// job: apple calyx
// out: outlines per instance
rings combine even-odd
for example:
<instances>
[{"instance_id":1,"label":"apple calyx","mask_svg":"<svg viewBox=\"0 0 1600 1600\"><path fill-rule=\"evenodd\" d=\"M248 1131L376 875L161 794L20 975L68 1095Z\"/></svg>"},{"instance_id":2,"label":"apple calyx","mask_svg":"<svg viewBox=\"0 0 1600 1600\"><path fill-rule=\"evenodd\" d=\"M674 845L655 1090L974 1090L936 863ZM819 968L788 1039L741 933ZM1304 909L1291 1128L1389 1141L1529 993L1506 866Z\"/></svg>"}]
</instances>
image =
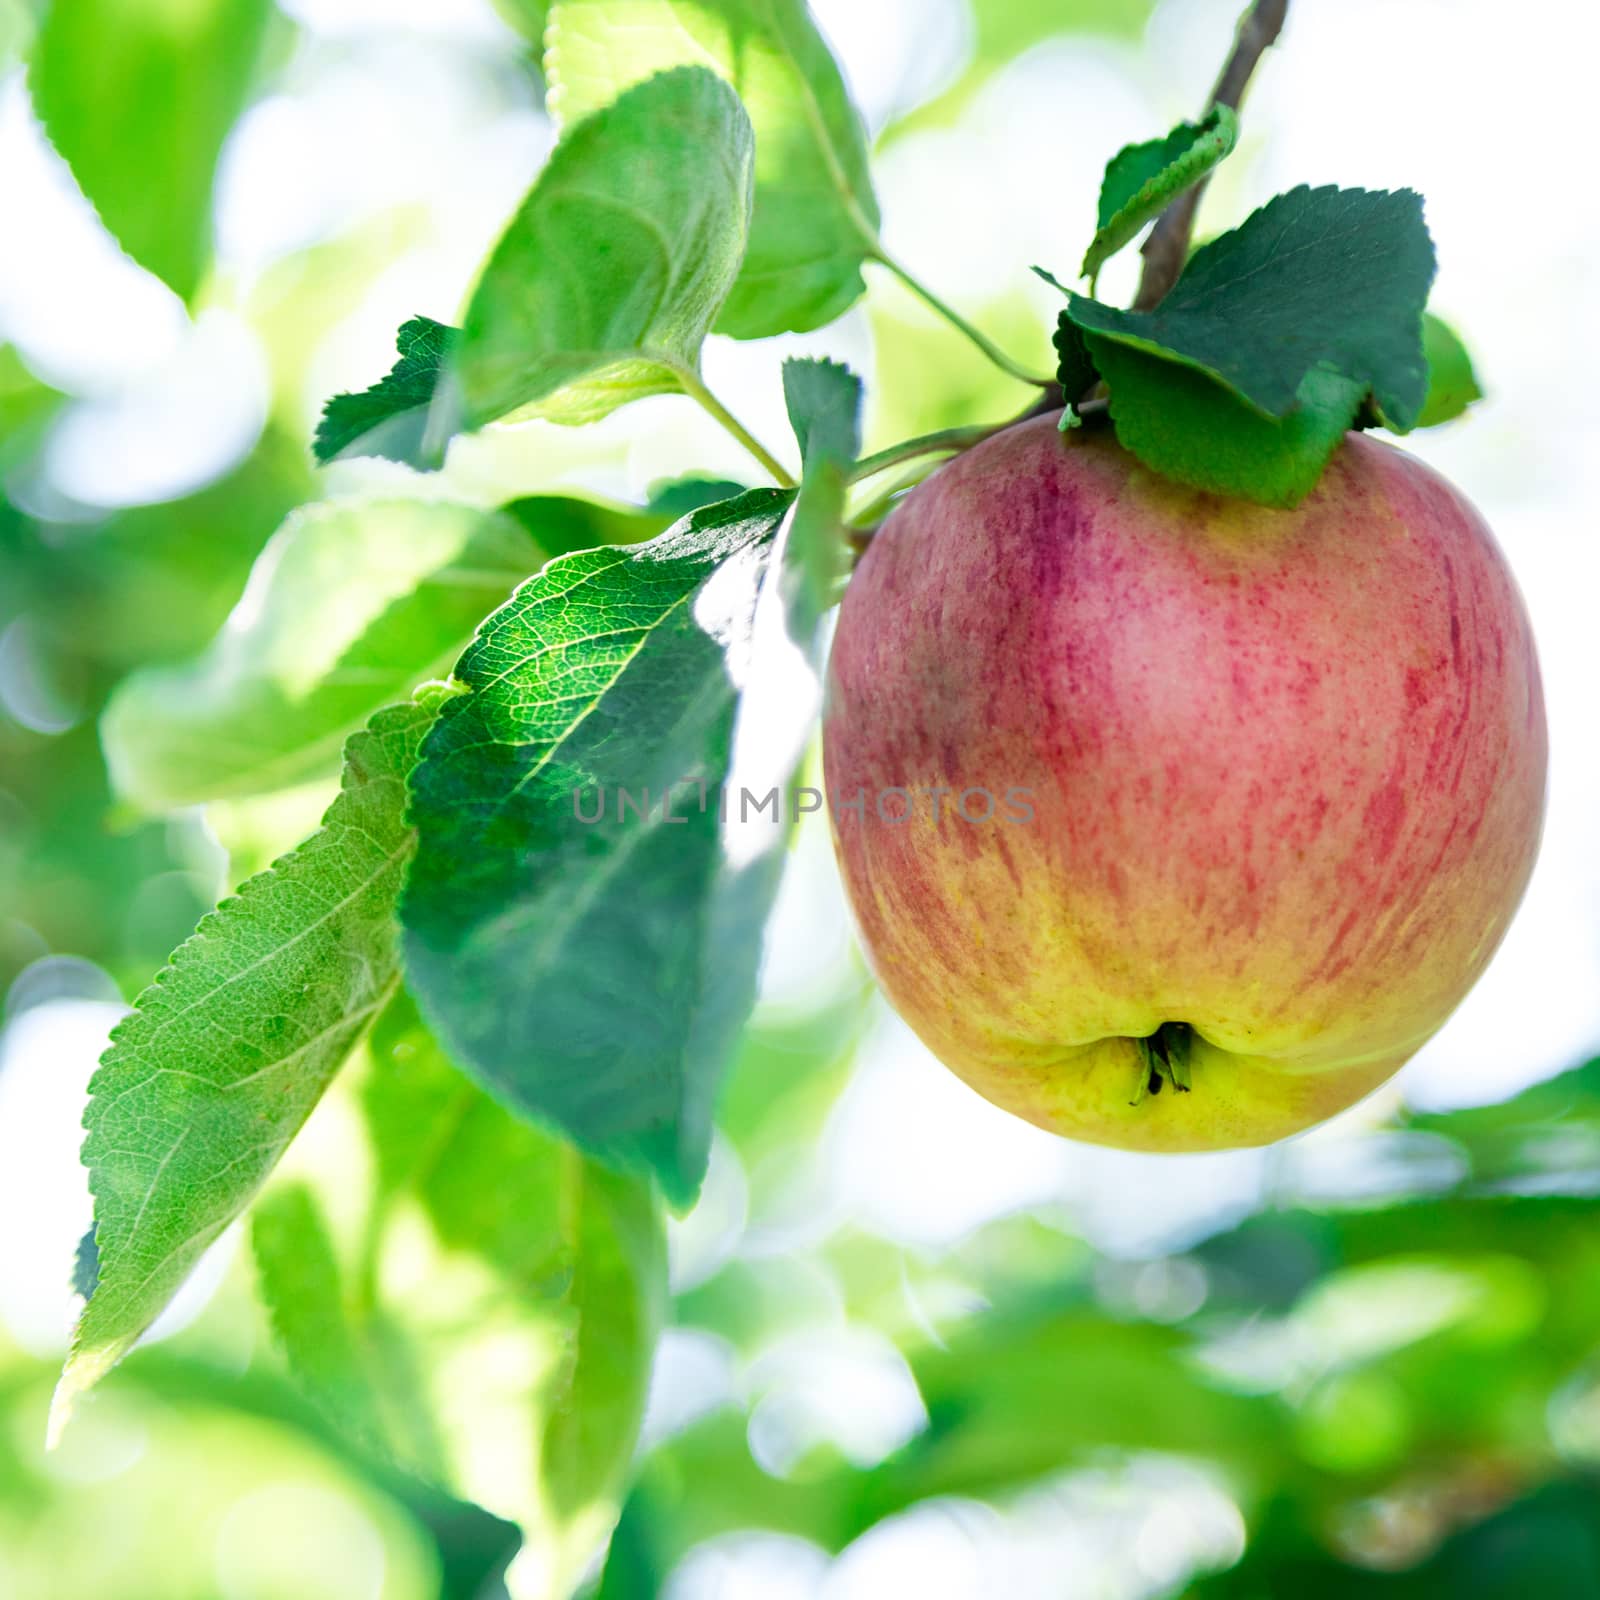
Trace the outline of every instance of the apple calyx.
<instances>
[{"instance_id":1,"label":"apple calyx","mask_svg":"<svg viewBox=\"0 0 1600 1600\"><path fill-rule=\"evenodd\" d=\"M1152 1035L1138 1039L1139 1072L1131 1105L1138 1105L1149 1095L1159 1094L1166 1083L1170 1083L1175 1092L1188 1092L1190 1088L1190 1059L1193 1031L1189 1023L1164 1022Z\"/></svg>"}]
</instances>

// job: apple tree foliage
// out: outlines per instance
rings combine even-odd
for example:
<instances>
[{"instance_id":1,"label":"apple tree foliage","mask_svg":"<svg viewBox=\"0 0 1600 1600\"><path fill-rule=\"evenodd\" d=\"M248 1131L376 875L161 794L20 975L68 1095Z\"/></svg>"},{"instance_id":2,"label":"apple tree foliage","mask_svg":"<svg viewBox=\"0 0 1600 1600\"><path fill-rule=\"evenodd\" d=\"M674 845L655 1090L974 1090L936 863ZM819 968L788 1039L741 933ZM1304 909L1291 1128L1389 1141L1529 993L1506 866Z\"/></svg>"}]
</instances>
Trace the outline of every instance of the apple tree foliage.
<instances>
[{"instance_id":1,"label":"apple tree foliage","mask_svg":"<svg viewBox=\"0 0 1600 1600\"><path fill-rule=\"evenodd\" d=\"M243 604L213 638L125 675L101 719L115 795L128 816L247 798L343 773L321 827L207 914L117 1030L95 1078L85 1125L96 1229L79 1278L87 1300L56 1400L55 1422L148 1331L211 1243L248 1210L263 1297L292 1371L347 1440L521 1530L520 1591L568 1594L606 1540L624 1498L665 1297L664 1212L689 1208L705 1181L723 1080L744 1036L787 830L740 815L743 795L774 796L780 820L811 728L779 728L778 677L798 659L814 680L825 616L893 493L1005 418L860 454L861 383L834 361L789 361L780 376L797 447L784 458L756 439L706 385L700 352L712 332L745 340L826 327L864 294L868 266L897 275L1077 426L1107 427L1152 469L1198 489L1289 507L1304 497L1352 425L1406 430L1451 419L1478 394L1465 348L1426 307L1435 261L1417 195L1302 186L1200 246L1159 304L1129 311L1094 297L1102 267L1233 151L1238 121L1228 106L1113 156L1049 357L1032 373L958 318L883 248L863 120L803 0L505 0L541 57L558 143L485 261L456 327L416 316L397 330L398 364L364 392L331 398L312 446L319 463L367 454L436 469L459 434L529 417L583 426L647 395L696 402L748 449L750 484L685 481L648 506L615 506L551 494L489 509L429 498L316 502L292 511L264 544ZM993 1491L1002 1461L1020 1482L1097 1445L1260 1453L1264 1422L1252 1399L1218 1391L1175 1432L1161 1387L1186 1383L1187 1338L1149 1327L1109 1342L1097 1311L1021 1304L970 1334L978 1351L929 1351L914 1375L937 1427L863 1486L840 1465L776 1520L828 1545L927 1495ZM53 5L34 40L31 84L44 128L123 249L191 299L208 268L211 188L222 145L276 22L252 0ZM640 1481L618 1550L650 1565L716 1528L660 1507L703 1472L766 1494L739 1437L717 1424L685 1433ZM352 1217L293 1164L294 1140L350 1057L372 1173L367 1207ZM1045 1372L1089 1364L1104 1404L1040 1417ZM117 97L160 100L167 113L133 161ZM314 488L262 492L275 517Z\"/></svg>"},{"instance_id":2,"label":"apple tree foliage","mask_svg":"<svg viewBox=\"0 0 1600 1600\"><path fill-rule=\"evenodd\" d=\"M137 0L78 0L49 7L30 54L29 71L34 104L45 130L120 246L188 301L196 295L211 260L213 184L224 141L250 94L258 59L268 46L275 14L269 0L188 0L182 5L152 6ZM160 119L129 118L126 108L155 100L165 104Z\"/></svg>"}]
</instances>

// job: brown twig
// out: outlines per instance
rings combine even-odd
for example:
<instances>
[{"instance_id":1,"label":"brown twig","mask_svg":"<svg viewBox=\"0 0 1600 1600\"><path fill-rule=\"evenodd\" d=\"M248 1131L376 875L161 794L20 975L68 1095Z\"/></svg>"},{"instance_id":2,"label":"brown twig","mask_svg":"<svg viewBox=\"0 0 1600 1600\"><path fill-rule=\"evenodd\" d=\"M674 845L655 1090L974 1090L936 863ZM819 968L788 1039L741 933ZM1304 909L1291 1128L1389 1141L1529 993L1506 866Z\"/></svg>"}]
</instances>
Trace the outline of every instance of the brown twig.
<instances>
[{"instance_id":1,"label":"brown twig","mask_svg":"<svg viewBox=\"0 0 1600 1600\"><path fill-rule=\"evenodd\" d=\"M1198 206L1207 182L1204 178L1176 198L1160 216L1142 248L1144 264L1133 310L1149 311L1159 304L1176 282L1187 260ZM1285 23L1289 0L1255 0L1237 28L1234 48L1214 87L1207 110L1222 104L1237 111L1253 72L1266 50L1276 41Z\"/></svg>"},{"instance_id":2,"label":"brown twig","mask_svg":"<svg viewBox=\"0 0 1600 1600\"><path fill-rule=\"evenodd\" d=\"M1208 180L1203 179L1175 199L1161 214L1142 248L1144 264L1133 310L1153 310L1176 283L1188 256L1199 201ZM1285 24L1290 0L1254 0L1237 27L1233 48L1213 89L1206 111L1220 104L1237 111L1255 69L1267 49L1277 40ZM1019 422L1060 409L1067 399L1057 385L1050 385L1045 394L1015 419ZM1107 407L1103 386L1097 383L1080 402L1080 415L1087 420L1103 420ZM851 527L846 536L856 556L871 542L873 527Z\"/></svg>"},{"instance_id":3,"label":"brown twig","mask_svg":"<svg viewBox=\"0 0 1600 1600\"><path fill-rule=\"evenodd\" d=\"M1154 308L1176 283L1188 256L1198 205L1207 180L1201 181L1176 198L1162 213L1143 246L1144 265L1133 308L1144 312ZM1237 111L1252 75L1263 54L1278 39L1286 20L1290 0L1255 0L1237 27L1233 49L1212 91L1207 111L1221 103ZM1059 409L1067 399L1058 388L1052 389L1021 414L1019 421ZM1092 398L1104 392L1098 383L1089 393Z\"/></svg>"}]
</instances>

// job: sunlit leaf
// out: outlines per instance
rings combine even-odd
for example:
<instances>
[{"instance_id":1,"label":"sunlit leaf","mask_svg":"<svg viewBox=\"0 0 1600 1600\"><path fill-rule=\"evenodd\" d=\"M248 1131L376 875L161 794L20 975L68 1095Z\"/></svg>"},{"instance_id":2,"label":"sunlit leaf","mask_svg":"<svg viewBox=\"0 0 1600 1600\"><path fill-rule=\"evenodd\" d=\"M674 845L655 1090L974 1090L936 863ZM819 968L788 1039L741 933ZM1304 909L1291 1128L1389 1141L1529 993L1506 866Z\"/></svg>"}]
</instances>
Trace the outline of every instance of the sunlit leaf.
<instances>
[{"instance_id":1,"label":"sunlit leaf","mask_svg":"<svg viewBox=\"0 0 1600 1600\"><path fill-rule=\"evenodd\" d=\"M550 11L550 0L494 0L496 7L509 23L521 33L536 49L541 46Z\"/></svg>"},{"instance_id":2,"label":"sunlit leaf","mask_svg":"<svg viewBox=\"0 0 1600 1600\"><path fill-rule=\"evenodd\" d=\"M315 503L293 514L265 548L234 614L203 655L181 664L143 669L122 682L105 713L102 736L114 782L122 797L149 811L276 790L334 771L343 739L378 708L407 696L420 682L445 677L478 622L546 559L538 544L510 518L459 505L405 501Z\"/></svg>"},{"instance_id":3,"label":"sunlit leaf","mask_svg":"<svg viewBox=\"0 0 1600 1600\"><path fill-rule=\"evenodd\" d=\"M675 1200L693 1196L708 1160L713 1093L751 1000L771 874L765 853L745 871L726 862L718 810L740 693L746 682L756 603L789 494L762 489L693 514L646 546L575 554L553 562L487 621L454 672L468 692L447 706L412 781L421 844L404 899L407 969L421 1005L456 1060L508 1106L564 1130L583 1147L624 1166L655 1172ZM746 819L770 838L785 806L774 789L768 813Z\"/></svg>"},{"instance_id":4,"label":"sunlit leaf","mask_svg":"<svg viewBox=\"0 0 1600 1600\"><path fill-rule=\"evenodd\" d=\"M437 397L429 431L437 444L462 424L473 428L513 412L572 424L596 420L634 398L683 390L697 381L700 348L737 275L745 249L752 184L752 140L748 118L725 81L703 68L686 68L649 79L574 128L563 138L491 256L469 304L449 379Z\"/></svg>"},{"instance_id":5,"label":"sunlit leaf","mask_svg":"<svg viewBox=\"0 0 1600 1600\"><path fill-rule=\"evenodd\" d=\"M1099 199L1096 232L1080 268L1081 274L1093 280L1108 260L1129 243L1179 195L1196 184L1230 153L1237 139L1238 121L1231 108L1218 104L1198 123L1183 123L1162 139L1126 146L1107 166Z\"/></svg>"},{"instance_id":6,"label":"sunlit leaf","mask_svg":"<svg viewBox=\"0 0 1600 1600\"><path fill-rule=\"evenodd\" d=\"M527 1544L510 1580L517 1597L564 1597L610 1530L639 1426L665 1289L665 1239L647 1184L606 1171L506 1111L456 1073L403 999L380 1024L363 1098L377 1165L371 1231L347 1237L331 1224L313 1193L299 1184L271 1190L253 1220L253 1237L263 1293L291 1367L315 1400L362 1445L436 1485L520 1525ZM363 1263L376 1261L379 1286L395 1281L390 1262L426 1272L434 1292L361 1291Z\"/></svg>"},{"instance_id":7,"label":"sunlit leaf","mask_svg":"<svg viewBox=\"0 0 1600 1600\"><path fill-rule=\"evenodd\" d=\"M188 300L199 286L212 253L212 186L223 140L246 102L273 7L268 0L63 0L51 5L34 47L28 83L45 130L114 237L130 256Z\"/></svg>"},{"instance_id":8,"label":"sunlit leaf","mask_svg":"<svg viewBox=\"0 0 1600 1600\"><path fill-rule=\"evenodd\" d=\"M1462 340L1448 324L1432 313L1425 313L1423 320L1423 342L1428 371L1427 397L1414 425L1418 428L1432 427L1454 419L1483 397L1470 354Z\"/></svg>"},{"instance_id":9,"label":"sunlit leaf","mask_svg":"<svg viewBox=\"0 0 1600 1600\"><path fill-rule=\"evenodd\" d=\"M749 113L755 136L755 190L748 248L742 269L716 324L718 331L744 339L821 326L844 312L864 291L860 266L874 245L878 220L863 126L835 61L801 0L558 0L551 10L546 59L552 109L568 126L612 101L628 87L668 67L707 66L729 79Z\"/></svg>"},{"instance_id":10,"label":"sunlit leaf","mask_svg":"<svg viewBox=\"0 0 1600 1600\"><path fill-rule=\"evenodd\" d=\"M314 1107L335 1071L398 987L398 932L393 908L415 837L404 821L405 779L434 711L430 705L412 704L381 711L347 746L344 785L321 830L209 915L116 1030L91 1087L83 1157L95 1197L98 1282L79 1323L57 1397L53 1426L59 1431L75 1394L93 1384L121 1358L163 1309L206 1249L244 1208Z\"/></svg>"}]
</instances>

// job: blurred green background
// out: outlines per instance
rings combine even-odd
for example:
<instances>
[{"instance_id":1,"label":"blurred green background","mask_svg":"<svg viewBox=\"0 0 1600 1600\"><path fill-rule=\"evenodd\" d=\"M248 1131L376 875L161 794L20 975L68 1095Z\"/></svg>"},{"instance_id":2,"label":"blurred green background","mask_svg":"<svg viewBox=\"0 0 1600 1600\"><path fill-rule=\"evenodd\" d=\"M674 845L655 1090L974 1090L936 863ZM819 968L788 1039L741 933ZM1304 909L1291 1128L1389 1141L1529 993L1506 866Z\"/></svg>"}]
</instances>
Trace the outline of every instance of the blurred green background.
<instances>
[{"instance_id":1,"label":"blurred green background","mask_svg":"<svg viewBox=\"0 0 1600 1600\"><path fill-rule=\"evenodd\" d=\"M1478 992L1391 1091L1310 1137L1269 1152L1156 1160L1073 1147L1003 1117L944 1074L876 1000L852 945L824 830L801 829L773 930L760 1008L728 1091L706 1196L671 1232L673 1297L634 1487L597 1587L605 1597L1229 1597L1600 1595L1600 1060L1600 863L1590 606L1600 299L1590 293L1600 222L1571 196L1589 89L1576 49L1507 74L1505 8L1488 0L1349 0L1298 8L1248 107L1240 159L1223 170L1201 220L1219 228L1298 181L1420 187L1443 262L1434 302L1469 338L1491 398L1459 425L1415 443L1486 509L1527 592L1545 660L1555 752L1547 848L1521 921ZM578 434L535 423L460 439L437 478L369 459L314 472L307 446L322 399L387 370L394 328L410 314L455 318L475 269L551 146L528 0L0 0L0 1238L0 1600L493 1600L515 1532L367 1461L288 1384L258 1309L248 1251L226 1237L174 1308L47 1457L43 1423L73 1310L71 1266L90 1211L75 1148L88 1077L112 1021L214 900L314 824L328 785L140 821L113 801L96 725L111 689L134 667L189 657L225 625L263 543L291 507L326 496L383 494L491 505L555 487L636 501L685 471L745 478L751 464L684 400L648 400ZM1106 155L1199 107L1234 23L1234 0L832 0L814 7L871 122L889 246L1015 352L1044 351L1052 299L1025 269L1075 261ZM865 305L815 336L707 348L708 375L762 437L782 435L781 356L828 352L869 375L869 444L1006 414L1027 398L890 281L874 278ZM340 1089L306 1132L309 1159L334 1148L352 1090ZM1557 40L1570 19L1556 0L1528 0L1515 26ZM40 115L97 199L98 219L40 129Z\"/></svg>"}]
</instances>

